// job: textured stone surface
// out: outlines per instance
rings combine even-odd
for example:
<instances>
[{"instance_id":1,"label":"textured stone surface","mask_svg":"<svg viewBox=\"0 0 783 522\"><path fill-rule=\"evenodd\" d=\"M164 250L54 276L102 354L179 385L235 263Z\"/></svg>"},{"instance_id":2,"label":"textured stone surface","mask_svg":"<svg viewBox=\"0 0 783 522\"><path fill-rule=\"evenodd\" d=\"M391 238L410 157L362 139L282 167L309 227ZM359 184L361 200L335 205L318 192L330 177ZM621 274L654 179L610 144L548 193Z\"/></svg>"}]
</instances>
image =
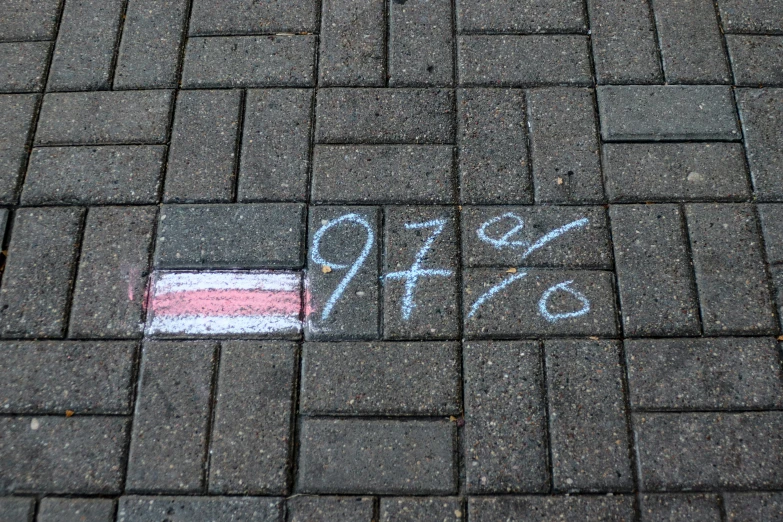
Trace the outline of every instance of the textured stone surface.
<instances>
[{"instance_id":1,"label":"textured stone surface","mask_svg":"<svg viewBox=\"0 0 783 522\"><path fill-rule=\"evenodd\" d=\"M776 522L783 519L783 493L778 492L740 493L727 492L723 494L724 507L727 521L732 522L751 522L757 520L768 520Z\"/></svg>"},{"instance_id":2,"label":"textured stone surface","mask_svg":"<svg viewBox=\"0 0 783 522\"><path fill-rule=\"evenodd\" d=\"M40 501L38 512L37 522L113 522L115 513L115 502L110 499L89 499L45 498Z\"/></svg>"},{"instance_id":3,"label":"textured stone surface","mask_svg":"<svg viewBox=\"0 0 783 522\"><path fill-rule=\"evenodd\" d=\"M717 495L711 494L643 494L640 500L641 522L674 522L685 520L696 522L712 522L721 519L719 500Z\"/></svg>"},{"instance_id":4,"label":"textured stone surface","mask_svg":"<svg viewBox=\"0 0 783 522\"><path fill-rule=\"evenodd\" d=\"M296 496L288 500L286 504L289 522L325 522L338 520L345 522L371 522L373 518L373 498L349 497L302 496Z\"/></svg>"},{"instance_id":5,"label":"textured stone surface","mask_svg":"<svg viewBox=\"0 0 783 522\"><path fill-rule=\"evenodd\" d=\"M28 154L27 145L32 136L31 127L39 97L35 95L27 94L23 95L0 95L0 118L3 122L0 132L0 202L6 204L15 203L21 178L26 165Z\"/></svg>"},{"instance_id":6,"label":"textured stone surface","mask_svg":"<svg viewBox=\"0 0 783 522\"><path fill-rule=\"evenodd\" d=\"M276 0L261 2L250 0L194 0L190 26L190 34L232 34L255 33L272 34L280 32L286 33L311 32L317 31L316 23L318 3L314 0Z\"/></svg>"},{"instance_id":7,"label":"textured stone surface","mask_svg":"<svg viewBox=\"0 0 783 522\"><path fill-rule=\"evenodd\" d=\"M491 522L499 520L528 520L538 522L553 520L619 520L632 520L634 516L633 499L630 495L616 495L612 496L526 496L514 497L510 496L500 497L475 497L470 499L468 503L469 520L473 522Z\"/></svg>"},{"instance_id":8,"label":"textured stone surface","mask_svg":"<svg viewBox=\"0 0 783 522\"><path fill-rule=\"evenodd\" d=\"M283 518L283 500L271 497L163 497L124 496L120 498L117 516L118 522L158 522L166 519L176 522L280 522Z\"/></svg>"},{"instance_id":9,"label":"textured stone surface","mask_svg":"<svg viewBox=\"0 0 783 522\"><path fill-rule=\"evenodd\" d=\"M60 8L60 0L42 0L38 1L22 0L9 0L0 6L0 41L35 40L53 38Z\"/></svg>"},{"instance_id":10,"label":"textured stone surface","mask_svg":"<svg viewBox=\"0 0 783 522\"><path fill-rule=\"evenodd\" d=\"M780 174L783 167L783 126L777 124L783 117L783 89L737 89L736 94L738 107L744 135L747 155L756 196L760 201L783 201L783 178Z\"/></svg>"},{"instance_id":11,"label":"textured stone surface","mask_svg":"<svg viewBox=\"0 0 783 522\"><path fill-rule=\"evenodd\" d=\"M44 74L46 73L47 63L51 46L51 42L15 42L11 43L0 43L0 92L30 92L42 90Z\"/></svg>"},{"instance_id":12,"label":"textured stone surface","mask_svg":"<svg viewBox=\"0 0 783 522\"><path fill-rule=\"evenodd\" d=\"M571 0L547 0L520 3L514 0L464 0L457 3L457 19L458 29L463 32L485 32L489 33L516 32L524 33L533 32L584 32L586 28L582 2Z\"/></svg>"},{"instance_id":13,"label":"textured stone surface","mask_svg":"<svg viewBox=\"0 0 783 522\"><path fill-rule=\"evenodd\" d=\"M389 2L389 56L388 71L389 87L407 86L447 86L453 84L452 4L451 0L407 0L403 2Z\"/></svg>"},{"instance_id":14,"label":"textured stone surface","mask_svg":"<svg viewBox=\"0 0 783 522\"><path fill-rule=\"evenodd\" d=\"M385 4L384 0L323 0L319 65L319 84L323 86L383 86L385 73L385 35L386 31L384 15ZM353 37L358 33L362 36L358 39Z\"/></svg>"},{"instance_id":15,"label":"textured stone surface","mask_svg":"<svg viewBox=\"0 0 783 522\"><path fill-rule=\"evenodd\" d=\"M35 499L31 498L11 497L0 497L0 516L3 520L7 520L17 522L33 522L33 518L35 513Z\"/></svg>"},{"instance_id":16,"label":"textured stone surface","mask_svg":"<svg viewBox=\"0 0 783 522\"><path fill-rule=\"evenodd\" d=\"M726 39L735 79L737 85L753 87L764 86L783 86L783 36L728 35Z\"/></svg>"},{"instance_id":17,"label":"textured stone surface","mask_svg":"<svg viewBox=\"0 0 783 522\"><path fill-rule=\"evenodd\" d=\"M783 263L783 204L761 204L757 206L760 219L761 227L764 237L767 256L767 261L772 264Z\"/></svg>"},{"instance_id":18,"label":"textured stone surface","mask_svg":"<svg viewBox=\"0 0 783 522\"><path fill-rule=\"evenodd\" d=\"M422 520L429 520L447 522L456 522L464 520L464 508L460 499L453 497L434 497L430 498L402 497L391 497L381 499L380 508L380 522L416 522Z\"/></svg>"},{"instance_id":19,"label":"textured stone surface","mask_svg":"<svg viewBox=\"0 0 783 522\"><path fill-rule=\"evenodd\" d=\"M730 33L737 32L764 33L780 33L783 28L783 15L776 0L718 0L718 5L723 26L725 31Z\"/></svg>"}]
</instances>

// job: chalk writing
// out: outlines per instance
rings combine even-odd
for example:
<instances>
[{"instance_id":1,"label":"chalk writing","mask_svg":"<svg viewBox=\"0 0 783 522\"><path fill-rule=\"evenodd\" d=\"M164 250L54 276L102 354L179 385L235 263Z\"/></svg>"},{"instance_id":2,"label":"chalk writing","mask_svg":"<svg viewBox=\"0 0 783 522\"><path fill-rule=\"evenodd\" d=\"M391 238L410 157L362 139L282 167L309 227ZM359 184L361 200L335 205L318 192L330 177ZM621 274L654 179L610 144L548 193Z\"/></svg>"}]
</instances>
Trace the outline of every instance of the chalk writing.
<instances>
[{"instance_id":1,"label":"chalk writing","mask_svg":"<svg viewBox=\"0 0 783 522\"><path fill-rule=\"evenodd\" d=\"M472 306L468 314L468 318L472 317L476 312L480 306L494 295L508 286L515 281L526 276L527 272L521 272L512 275L493 287L487 292L480 296Z\"/></svg>"},{"instance_id":2,"label":"chalk writing","mask_svg":"<svg viewBox=\"0 0 783 522\"><path fill-rule=\"evenodd\" d=\"M570 280L555 285L546 290L543 294L538 304L540 313L544 318L550 322L555 322L559 320L577 317L584 315L590 311L590 302L583 294L573 289L568 286L574 281ZM566 292L571 294L582 303L582 309L572 312L560 313L552 314L548 309L547 303L550 297L559 290Z\"/></svg>"},{"instance_id":3,"label":"chalk writing","mask_svg":"<svg viewBox=\"0 0 783 522\"><path fill-rule=\"evenodd\" d=\"M513 212L509 212L498 216L497 216L483 223L477 231L477 235L481 240L490 244L499 250L508 247L525 247L529 245L529 241L523 240L509 240L512 237L524 228L524 220L519 216ZM486 232L487 228L506 219L514 220L517 224L510 229L499 238L489 237Z\"/></svg>"}]
</instances>

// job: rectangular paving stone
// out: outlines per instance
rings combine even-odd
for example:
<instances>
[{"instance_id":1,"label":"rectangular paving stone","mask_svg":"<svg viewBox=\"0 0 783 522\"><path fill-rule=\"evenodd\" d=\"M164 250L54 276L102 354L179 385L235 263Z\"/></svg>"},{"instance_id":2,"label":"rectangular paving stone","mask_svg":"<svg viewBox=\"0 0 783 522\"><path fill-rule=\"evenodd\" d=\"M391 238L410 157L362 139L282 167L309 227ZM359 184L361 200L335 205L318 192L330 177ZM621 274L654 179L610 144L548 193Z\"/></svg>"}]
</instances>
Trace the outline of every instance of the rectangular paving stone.
<instances>
[{"instance_id":1,"label":"rectangular paving stone","mask_svg":"<svg viewBox=\"0 0 783 522\"><path fill-rule=\"evenodd\" d=\"M678 205L612 205L610 212L617 278L623 322L624 335L633 337L654 336L698 335L701 331L697 296L691 263L689 256L683 215Z\"/></svg>"},{"instance_id":2,"label":"rectangular paving stone","mask_svg":"<svg viewBox=\"0 0 783 522\"><path fill-rule=\"evenodd\" d=\"M392 343L306 343L303 348L300 413L311 415L444 415L460 415L460 383L459 352L457 343L436 342Z\"/></svg>"},{"instance_id":3,"label":"rectangular paving stone","mask_svg":"<svg viewBox=\"0 0 783 522\"><path fill-rule=\"evenodd\" d=\"M15 42L11 43L0 43L0 92L37 92L43 89L44 76L48 65L49 52L52 46L50 42Z\"/></svg>"},{"instance_id":4,"label":"rectangular paving stone","mask_svg":"<svg viewBox=\"0 0 783 522\"><path fill-rule=\"evenodd\" d=\"M0 209L0 244L3 244L4 238L6 231L6 227L9 214L9 209Z\"/></svg>"},{"instance_id":5,"label":"rectangular paving stone","mask_svg":"<svg viewBox=\"0 0 783 522\"><path fill-rule=\"evenodd\" d=\"M712 522L721 519L720 506L718 495L712 494L643 494L640 499L641 522L674 522L680 520L686 520L696 522Z\"/></svg>"},{"instance_id":6,"label":"rectangular paving stone","mask_svg":"<svg viewBox=\"0 0 783 522\"><path fill-rule=\"evenodd\" d=\"M356 497L302 496L298 495L287 500L286 505L289 522L326 522L330 521L353 522L371 522L373 518L373 499L369 497L364 498Z\"/></svg>"},{"instance_id":7,"label":"rectangular paving stone","mask_svg":"<svg viewBox=\"0 0 783 522\"><path fill-rule=\"evenodd\" d=\"M206 456L213 374L216 363L216 343L204 342L146 342L143 348L141 361L139 386L130 447L125 491L198 492L203 491Z\"/></svg>"},{"instance_id":8,"label":"rectangular paving stone","mask_svg":"<svg viewBox=\"0 0 783 522\"><path fill-rule=\"evenodd\" d=\"M307 201L309 155L313 97L313 90L283 89L247 90L237 196L239 201Z\"/></svg>"},{"instance_id":9,"label":"rectangular paving stone","mask_svg":"<svg viewBox=\"0 0 783 522\"><path fill-rule=\"evenodd\" d=\"M453 147L448 145L318 145L314 147L313 162L312 201L320 203L359 203L363 204L396 203L442 204L454 202Z\"/></svg>"},{"instance_id":10,"label":"rectangular paving stone","mask_svg":"<svg viewBox=\"0 0 783 522\"><path fill-rule=\"evenodd\" d=\"M121 493L125 448L129 423L127 417L105 416L75 416L70 418L49 416L35 417L0 416L0 459L3 463L3 474L0 478L0 494L23 493L115 495Z\"/></svg>"},{"instance_id":11,"label":"rectangular paving stone","mask_svg":"<svg viewBox=\"0 0 783 522\"><path fill-rule=\"evenodd\" d=\"M495 35L458 36L458 60L459 82L461 86L524 87L556 85L591 85L592 81L587 37L579 35Z\"/></svg>"},{"instance_id":12,"label":"rectangular paving stone","mask_svg":"<svg viewBox=\"0 0 783 522\"><path fill-rule=\"evenodd\" d=\"M783 493L779 492L727 492L722 494L724 507L726 514L726 520L730 522L751 522L757 520L768 520L775 521L783 519Z\"/></svg>"},{"instance_id":13,"label":"rectangular paving stone","mask_svg":"<svg viewBox=\"0 0 783 522\"><path fill-rule=\"evenodd\" d=\"M176 88L181 45L188 6L187 0L132 0L127 5L117 60L114 81L114 89Z\"/></svg>"},{"instance_id":14,"label":"rectangular paving stone","mask_svg":"<svg viewBox=\"0 0 783 522\"><path fill-rule=\"evenodd\" d=\"M732 83L723 45L722 34L719 27L714 3L710 0L651 0L659 39L664 71L667 83Z\"/></svg>"},{"instance_id":15,"label":"rectangular paving stone","mask_svg":"<svg viewBox=\"0 0 783 522\"><path fill-rule=\"evenodd\" d=\"M388 79L390 87L439 85L448 86L453 84L452 2L448 0L407 0L403 2L389 2L389 36Z\"/></svg>"},{"instance_id":16,"label":"rectangular paving stone","mask_svg":"<svg viewBox=\"0 0 783 522\"><path fill-rule=\"evenodd\" d=\"M66 314L77 257L84 210L77 208L33 208L17 210L0 292L0 335L7 337L62 337L65 332L67 319Z\"/></svg>"},{"instance_id":17,"label":"rectangular paving stone","mask_svg":"<svg viewBox=\"0 0 783 522\"><path fill-rule=\"evenodd\" d=\"M776 264L783 263L783 204L759 204L757 207L760 219L761 227L765 241L767 260L770 264Z\"/></svg>"},{"instance_id":18,"label":"rectangular paving stone","mask_svg":"<svg viewBox=\"0 0 783 522\"><path fill-rule=\"evenodd\" d=\"M564 1L552 0L544 0L533 3L522 3L512 0L463 0L457 3L457 27L460 32L481 33L532 33L536 32L553 33L585 32L586 27L582 2L571 0Z\"/></svg>"},{"instance_id":19,"label":"rectangular paving stone","mask_svg":"<svg viewBox=\"0 0 783 522\"><path fill-rule=\"evenodd\" d=\"M245 33L258 34L317 32L318 1L314 0L277 0L258 2L251 0L194 0L190 24L190 35L241 34Z\"/></svg>"},{"instance_id":20,"label":"rectangular paving stone","mask_svg":"<svg viewBox=\"0 0 783 522\"><path fill-rule=\"evenodd\" d=\"M70 522L74 521L95 522L113 522L115 513L115 503L112 499L90 498L43 498L40 502L38 511L37 522Z\"/></svg>"},{"instance_id":21,"label":"rectangular paving stone","mask_svg":"<svg viewBox=\"0 0 783 522\"><path fill-rule=\"evenodd\" d=\"M0 412L13 414L36 413L64 414L67 409L79 414L130 414L133 385L133 369L137 346L136 342L32 341L0 343Z\"/></svg>"},{"instance_id":22,"label":"rectangular paving stone","mask_svg":"<svg viewBox=\"0 0 783 522\"><path fill-rule=\"evenodd\" d=\"M613 293L612 274L608 272L581 270L577 271L530 269L517 269L513 272L495 268L471 268L463 271L463 311L465 335L469 338L492 338L558 336L590 336L613 337L617 335L615 300ZM492 289L502 284L496 291Z\"/></svg>"},{"instance_id":23,"label":"rectangular paving stone","mask_svg":"<svg viewBox=\"0 0 783 522\"><path fill-rule=\"evenodd\" d=\"M466 488L470 494L499 493L544 492L549 491L548 447L541 350L537 342L469 342L464 345L463 358L465 414L464 442L465 452Z\"/></svg>"},{"instance_id":24,"label":"rectangular paving stone","mask_svg":"<svg viewBox=\"0 0 783 522\"><path fill-rule=\"evenodd\" d=\"M728 86L711 86L658 85L654 86L601 86L596 90L601 117L601 132L605 141L625 141L712 140L735 140L740 138L731 90Z\"/></svg>"},{"instance_id":25,"label":"rectangular paving stone","mask_svg":"<svg viewBox=\"0 0 783 522\"><path fill-rule=\"evenodd\" d=\"M303 267L304 206L300 204L243 204L215 205L164 205L161 210L155 255L155 267L184 269L191 268L299 268Z\"/></svg>"},{"instance_id":26,"label":"rectangular paving stone","mask_svg":"<svg viewBox=\"0 0 783 522\"><path fill-rule=\"evenodd\" d=\"M282 522L284 506L282 499L270 497L204 497L184 496L180 497L150 496L124 496L119 499L118 522L158 522L164 519L175 521L208 522Z\"/></svg>"},{"instance_id":27,"label":"rectangular paving stone","mask_svg":"<svg viewBox=\"0 0 783 522\"><path fill-rule=\"evenodd\" d=\"M766 412L734 413L639 413L633 415L638 463L640 470L640 489L648 491L669 491L685 489L708 490L723 488L752 489L780 489L783 478L783 411Z\"/></svg>"},{"instance_id":28,"label":"rectangular paving stone","mask_svg":"<svg viewBox=\"0 0 783 522\"><path fill-rule=\"evenodd\" d=\"M704 333L717 335L773 333L777 331L768 281L763 259L761 239L753 206L746 204L690 204L685 206L693 261L700 303Z\"/></svg>"},{"instance_id":29,"label":"rectangular paving stone","mask_svg":"<svg viewBox=\"0 0 783 522\"><path fill-rule=\"evenodd\" d=\"M539 267L613 269L612 254L606 211L602 207L542 206L466 207L462 211L462 258L464 266L475 267L494 267L529 266ZM575 223L576 227L562 233L561 239L555 239L554 244L530 250L534 244L552 232Z\"/></svg>"},{"instance_id":30,"label":"rectangular paving stone","mask_svg":"<svg viewBox=\"0 0 783 522\"><path fill-rule=\"evenodd\" d=\"M783 127L775 123L783 117L783 89L737 89L736 95L745 141L745 146L756 197L761 201L783 201L783 178L780 174L783 167Z\"/></svg>"},{"instance_id":31,"label":"rectangular paving stone","mask_svg":"<svg viewBox=\"0 0 783 522\"><path fill-rule=\"evenodd\" d=\"M631 407L635 409L694 409L698 410L719 409L779 409L783 403L783 382L781 378L778 348L774 338L748 338L735 338L656 340L650 339L625 341L625 349Z\"/></svg>"},{"instance_id":32,"label":"rectangular paving stone","mask_svg":"<svg viewBox=\"0 0 783 522\"><path fill-rule=\"evenodd\" d=\"M650 6L647 0L628 2L624 0L588 0L587 5L590 23L592 48L596 79L598 84L640 84L663 83L663 76L659 59L656 34L650 10Z\"/></svg>"},{"instance_id":33,"label":"rectangular paving stone","mask_svg":"<svg viewBox=\"0 0 783 522\"><path fill-rule=\"evenodd\" d=\"M742 145L737 143L606 143L602 148L606 192L609 201L616 202L648 203L646 202L725 200L747 200L751 194Z\"/></svg>"},{"instance_id":34,"label":"rectangular paving stone","mask_svg":"<svg viewBox=\"0 0 783 522\"><path fill-rule=\"evenodd\" d=\"M385 80L385 57L386 49L385 2L381 0L323 0L319 53L319 86L370 86L383 87Z\"/></svg>"},{"instance_id":35,"label":"rectangular paving stone","mask_svg":"<svg viewBox=\"0 0 783 522\"><path fill-rule=\"evenodd\" d=\"M623 375L618 342L608 341L567 341L545 341L549 418L553 475L553 486L556 491L630 491L633 487L622 379Z\"/></svg>"},{"instance_id":36,"label":"rectangular paving stone","mask_svg":"<svg viewBox=\"0 0 783 522\"><path fill-rule=\"evenodd\" d=\"M780 33L783 29L783 15L776 0L717 0L724 29L728 33Z\"/></svg>"},{"instance_id":37,"label":"rectangular paving stone","mask_svg":"<svg viewBox=\"0 0 783 522\"><path fill-rule=\"evenodd\" d=\"M532 185L528 168L528 154L526 144L525 100L523 90L477 89L458 89L457 94L457 121L458 125L457 142L459 150L460 201L465 204L524 204L533 202Z\"/></svg>"},{"instance_id":38,"label":"rectangular paving stone","mask_svg":"<svg viewBox=\"0 0 783 522\"><path fill-rule=\"evenodd\" d=\"M385 207L384 224L383 334L385 339L458 339L460 334L459 321L459 288L457 274L459 261L456 211L452 208L432 207Z\"/></svg>"},{"instance_id":39,"label":"rectangular paving stone","mask_svg":"<svg viewBox=\"0 0 783 522\"><path fill-rule=\"evenodd\" d=\"M28 146L31 136L32 126L38 102L40 96L29 94L21 94L17 95L0 95L0 120L4 123L0 128L0 203L7 204L16 204L18 186L27 163L28 153Z\"/></svg>"},{"instance_id":40,"label":"rectangular paving stone","mask_svg":"<svg viewBox=\"0 0 783 522\"><path fill-rule=\"evenodd\" d=\"M237 136L241 114L242 92L237 90L221 90L217 91L181 91L177 99L168 160L164 196L165 202L230 202L233 196L236 158Z\"/></svg>"},{"instance_id":41,"label":"rectangular paving stone","mask_svg":"<svg viewBox=\"0 0 783 522\"><path fill-rule=\"evenodd\" d=\"M416 522L422 520L459 521L464 519L464 510L461 499L454 497L426 497L422 498L416 497L385 497L380 499L380 522Z\"/></svg>"},{"instance_id":42,"label":"rectangular paving stone","mask_svg":"<svg viewBox=\"0 0 783 522\"><path fill-rule=\"evenodd\" d=\"M592 91L584 89L534 89L527 92L528 122L533 178L537 203L599 203L604 201L596 118L595 104Z\"/></svg>"},{"instance_id":43,"label":"rectangular paving stone","mask_svg":"<svg viewBox=\"0 0 783 522\"><path fill-rule=\"evenodd\" d=\"M307 266L306 340L331 340L376 339L380 337L380 248L382 217L379 207L316 207L309 208L309 254ZM344 288L339 289L356 263L359 267Z\"/></svg>"},{"instance_id":44,"label":"rectangular paving stone","mask_svg":"<svg viewBox=\"0 0 783 522\"><path fill-rule=\"evenodd\" d=\"M94 90L107 89L110 85L115 47L118 37L125 4L123 0L74 0L65 3L62 14L48 80L48 90L59 91Z\"/></svg>"},{"instance_id":45,"label":"rectangular paving stone","mask_svg":"<svg viewBox=\"0 0 783 522\"><path fill-rule=\"evenodd\" d=\"M290 492L288 477L291 466L290 453L292 446L290 431L297 364L296 347L293 343L278 342L230 341L222 344L210 453L209 494L286 494Z\"/></svg>"},{"instance_id":46,"label":"rectangular paving stone","mask_svg":"<svg viewBox=\"0 0 783 522\"><path fill-rule=\"evenodd\" d=\"M143 310L154 224L156 217L156 207L93 207L88 213L71 309L70 336L80 338L100 337L123 338L138 338L142 336L144 315Z\"/></svg>"},{"instance_id":47,"label":"rectangular paving stone","mask_svg":"<svg viewBox=\"0 0 783 522\"><path fill-rule=\"evenodd\" d=\"M317 143L425 143L438 144L455 142L455 131L452 121L454 100L452 91L447 89L356 89L332 88L320 90L317 98L315 139Z\"/></svg>"},{"instance_id":48,"label":"rectangular paving stone","mask_svg":"<svg viewBox=\"0 0 783 522\"><path fill-rule=\"evenodd\" d=\"M783 86L783 36L733 35L727 35L726 40L732 65L736 85L754 87Z\"/></svg>"},{"instance_id":49,"label":"rectangular paving stone","mask_svg":"<svg viewBox=\"0 0 783 522\"><path fill-rule=\"evenodd\" d=\"M446 420L422 420L304 419L300 421L297 490L303 493L359 494L368 493L397 494L450 494L456 492L456 472L453 453L454 437L454 425Z\"/></svg>"},{"instance_id":50,"label":"rectangular paving stone","mask_svg":"<svg viewBox=\"0 0 783 522\"><path fill-rule=\"evenodd\" d=\"M622 521L634 519L633 497L629 495L597 496L580 496L562 495L560 496L528 496L478 497L470 498L468 502L468 510L471 522L490 522L500 520L527 520L543 522L549 520L613 520Z\"/></svg>"},{"instance_id":51,"label":"rectangular paving stone","mask_svg":"<svg viewBox=\"0 0 783 522\"><path fill-rule=\"evenodd\" d=\"M32 151L21 197L22 205L73 204L93 205L98 204L157 204L166 150L164 145L130 145L126 146L37 147Z\"/></svg>"},{"instance_id":52,"label":"rectangular paving stone","mask_svg":"<svg viewBox=\"0 0 783 522\"><path fill-rule=\"evenodd\" d=\"M314 85L315 36L245 36L197 38L191 37L187 42L183 67L181 85L186 88L214 88L308 86Z\"/></svg>"},{"instance_id":53,"label":"rectangular paving stone","mask_svg":"<svg viewBox=\"0 0 783 522\"><path fill-rule=\"evenodd\" d=\"M61 4L60 0L43 0L31 2L27 0L6 0L0 7L0 41L38 40L53 39Z\"/></svg>"},{"instance_id":54,"label":"rectangular paving stone","mask_svg":"<svg viewBox=\"0 0 783 522\"><path fill-rule=\"evenodd\" d=\"M32 522L35 514L35 498L11 497L0 497L0 518L3 520L23 522Z\"/></svg>"},{"instance_id":55,"label":"rectangular paving stone","mask_svg":"<svg viewBox=\"0 0 783 522\"><path fill-rule=\"evenodd\" d=\"M35 143L41 145L104 144L131 143L164 143L167 139L167 130L172 97L172 92L167 90L155 90L151 91L96 92L74 93L54 93L45 95L41 110Z\"/></svg>"},{"instance_id":56,"label":"rectangular paving stone","mask_svg":"<svg viewBox=\"0 0 783 522\"><path fill-rule=\"evenodd\" d=\"M783 329L783 268L779 267L772 267L771 272L773 283L777 290L776 296L778 304L778 316L781 322L781 326Z\"/></svg>"}]
</instances>

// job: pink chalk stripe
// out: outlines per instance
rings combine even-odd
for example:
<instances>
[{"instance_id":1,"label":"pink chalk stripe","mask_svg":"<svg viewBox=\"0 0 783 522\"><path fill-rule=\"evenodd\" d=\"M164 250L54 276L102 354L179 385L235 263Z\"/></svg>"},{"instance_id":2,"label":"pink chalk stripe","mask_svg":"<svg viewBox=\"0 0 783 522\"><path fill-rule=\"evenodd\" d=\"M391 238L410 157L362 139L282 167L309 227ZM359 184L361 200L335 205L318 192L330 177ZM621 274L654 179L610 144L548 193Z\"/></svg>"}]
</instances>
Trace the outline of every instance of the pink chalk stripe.
<instances>
[{"instance_id":1,"label":"pink chalk stripe","mask_svg":"<svg viewBox=\"0 0 783 522\"><path fill-rule=\"evenodd\" d=\"M301 306L301 297L298 292L282 291L242 290L211 289L174 292L153 296L151 300L151 308L155 315L166 316L177 316L186 315L209 316L215 315L226 316L238 316L287 315L298 316Z\"/></svg>"}]
</instances>

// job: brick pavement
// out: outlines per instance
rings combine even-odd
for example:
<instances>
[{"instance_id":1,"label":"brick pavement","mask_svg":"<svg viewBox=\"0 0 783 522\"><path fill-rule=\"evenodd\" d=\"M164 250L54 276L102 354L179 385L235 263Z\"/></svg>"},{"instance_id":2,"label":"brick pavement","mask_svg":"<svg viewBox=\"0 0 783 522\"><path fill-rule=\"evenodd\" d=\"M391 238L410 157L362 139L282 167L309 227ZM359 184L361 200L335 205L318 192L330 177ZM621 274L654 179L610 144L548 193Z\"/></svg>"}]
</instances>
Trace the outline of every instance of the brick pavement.
<instances>
[{"instance_id":1,"label":"brick pavement","mask_svg":"<svg viewBox=\"0 0 783 522\"><path fill-rule=\"evenodd\" d=\"M433 520L782 521L783 510L783 3L774 0L4 0L0 13L0 521L428 521Z\"/></svg>"}]
</instances>

